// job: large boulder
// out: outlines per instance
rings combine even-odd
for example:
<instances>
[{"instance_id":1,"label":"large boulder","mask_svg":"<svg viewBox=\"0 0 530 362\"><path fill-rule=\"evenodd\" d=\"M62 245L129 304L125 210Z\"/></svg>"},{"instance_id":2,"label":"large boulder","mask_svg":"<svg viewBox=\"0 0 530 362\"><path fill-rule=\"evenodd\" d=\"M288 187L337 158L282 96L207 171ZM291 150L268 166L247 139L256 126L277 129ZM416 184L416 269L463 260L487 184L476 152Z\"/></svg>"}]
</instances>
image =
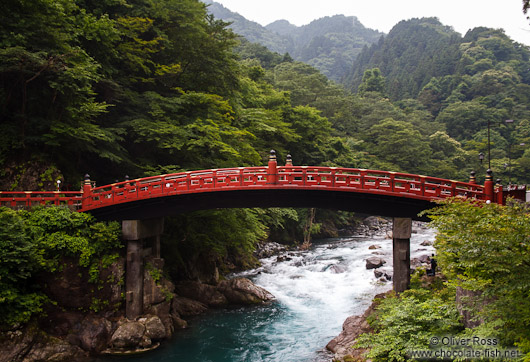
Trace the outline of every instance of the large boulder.
<instances>
[{"instance_id":1,"label":"large boulder","mask_svg":"<svg viewBox=\"0 0 530 362\"><path fill-rule=\"evenodd\" d=\"M349 316L343 324L343 328L340 334L329 342L326 346L327 349L334 353L338 355L346 355L351 353L351 348L355 343L360 334L370 331L370 327L364 316Z\"/></svg>"},{"instance_id":2,"label":"large boulder","mask_svg":"<svg viewBox=\"0 0 530 362\"><path fill-rule=\"evenodd\" d=\"M287 250L287 246L274 242L262 242L257 245L257 248L254 254L257 258L261 259L262 258L267 258L278 254Z\"/></svg>"},{"instance_id":3,"label":"large boulder","mask_svg":"<svg viewBox=\"0 0 530 362\"><path fill-rule=\"evenodd\" d=\"M264 289L256 285L246 278L234 278L236 279L226 280L219 283L218 288L225 296L230 303L237 304L257 304L275 299L273 295Z\"/></svg>"},{"instance_id":4,"label":"large boulder","mask_svg":"<svg viewBox=\"0 0 530 362\"><path fill-rule=\"evenodd\" d=\"M194 281L187 281L179 283L176 287L177 293L180 295L190 299L197 300L206 305L212 307L219 307L226 306L228 302L227 298L214 286Z\"/></svg>"},{"instance_id":5,"label":"large boulder","mask_svg":"<svg viewBox=\"0 0 530 362\"><path fill-rule=\"evenodd\" d=\"M119 326L113 334L110 341L110 344L113 348L126 349L136 348L142 340L146 329L145 325L139 322L133 321L127 321Z\"/></svg>"},{"instance_id":6,"label":"large boulder","mask_svg":"<svg viewBox=\"0 0 530 362\"><path fill-rule=\"evenodd\" d=\"M176 313L180 316L186 317L199 315L205 312L208 308L204 303L194 300L179 296L175 296L177 297L173 298L171 309L172 313Z\"/></svg>"},{"instance_id":7,"label":"large boulder","mask_svg":"<svg viewBox=\"0 0 530 362\"><path fill-rule=\"evenodd\" d=\"M369 216L363 220L363 224L369 227L370 230L379 230L385 227L389 224L389 221L383 218L376 216Z\"/></svg>"},{"instance_id":8,"label":"large boulder","mask_svg":"<svg viewBox=\"0 0 530 362\"><path fill-rule=\"evenodd\" d=\"M81 348L92 353L99 353L104 350L107 346L110 336L112 330L112 326L111 322L104 318L91 315L88 315L82 322L78 332L78 336Z\"/></svg>"},{"instance_id":9,"label":"large boulder","mask_svg":"<svg viewBox=\"0 0 530 362\"><path fill-rule=\"evenodd\" d=\"M387 262L382 259L383 258L375 257L370 257L366 259L366 269L373 269L378 268L382 266Z\"/></svg>"},{"instance_id":10,"label":"large boulder","mask_svg":"<svg viewBox=\"0 0 530 362\"><path fill-rule=\"evenodd\" d=\"M29 353L25 355L23 361L26 362L54 361L58 362L63 361L87 361L87 354L81 350L81 348L72 345L67 342L57 338L50 337L46 340L33 345Z\"/></svg>"},{"instance_id":11,"label":"large boulder","mask_svg":"<svg viewBox=\"0 0 530 362\"><path fill-rule=\"evenodd\" d=\"M172 301L165 301L155 305L148 306L150 307L144 310L146 314L154 315L158 317L164 325L166 334L168 338L172 336L175 328L183 328L181 324L175 325L171 308Z\"/></svg>"},{"instance_id":12,"label":"large boulder","mask_svg":"<svg viewBox=\"0 0 530 362\"><path fill-rule=\"evenodd\" d=\"M88 354L79 347L57 338L51 336L39 330L33 326L28 326L21 330L4 332L0 337L0 362L6 362L21 361L28 362L55 361L59 362L64 361L88 361Z\"/></svg>"},{"instance_id":13,"label":"large boulder","mask_svg":"<svg viewBox=\"0 0 530 362\"><path fill-rule=\"evenodd\" d=\"M357 341L358 337L362 334L371 332L371 328L366 319L372 314L379 303L379 300L385 297L386 293L375 296L374 300L368 309L360 316L351 316L347 318L343 324L343 328L340 334L329 342L326 346L327 349L334 353L333 361L360 361L364 360L363 355L366 351L366 349L354 349L353 347Z\"/></svg>"},{"instance_id":14,"label":"large boulder","mask_svg":"<svg viewBox=\"0 0 530 362\"><path fill-rule=\"evenodd\" d=\"M167 334L166 333L166 329L161 319L157 316L146 316L144 321L140 321L145 325L145 335L152 340L160 340L166 338Z\"/></svg>"}]
</instances>

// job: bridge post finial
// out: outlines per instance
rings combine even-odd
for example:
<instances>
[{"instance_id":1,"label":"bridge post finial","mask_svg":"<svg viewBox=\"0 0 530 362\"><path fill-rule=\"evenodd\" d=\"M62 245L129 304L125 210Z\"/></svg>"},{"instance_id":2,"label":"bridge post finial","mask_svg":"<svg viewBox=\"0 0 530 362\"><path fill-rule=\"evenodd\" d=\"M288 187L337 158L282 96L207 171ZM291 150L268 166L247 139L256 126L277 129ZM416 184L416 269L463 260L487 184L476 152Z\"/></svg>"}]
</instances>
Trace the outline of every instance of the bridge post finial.
<instances>
[{"instance_id":1,"label":"bridge post finial","mask_svg":"<svg viewBox=\"0 0 530 362\"><path fill-rule=\"evenodd\" d=\"M289 153L286 157L286 166L291 166L293 165L292 158L292 157Z\"/></svg>"},{"instance_id":2,"label":"bridge post finial","mask_svg":"<svg viewBox=\"0 0 530 362\"><path fill-rule=\"evenodd\" d=\"M469 183L474 184L476 184L476 173L475 171L471 171L470 176Z\"/></svg>"},{"instance_id":3,"label":"bridge post finial","mask_svg":"<svg viewBox=\"0 0 530 362\"><path fill-rule=\"evenodd\" d=\"M491 169L486 170L486 176L484 186L484 192L486 200L492 202L494 201L494 188L493 173Z\"/></svg>"},{"instance_id":4,"label":"bridge post finial","mask_svg":"<svg viewBox=\"0 0 530 362\"><path fill-rule=\"evenodd\" d=\"M90 190L92 185L91 183L90 176L89 174L85 174L84 176L83 191L85 192L86 189Z\"/></svg>"},{"instance_id":5,"label":"bridge post finial","mask_svg":"<svg viewBox=\"0 0 530 362\"><path fill-rule=\"evenodd\" d=\"M277 165L276 154L275 150L271 150L270 153L268 165L267 178L267 183L270 184L276 184L278 175L277 172Z\"/></svg>"},{"instance_id":6,"label":"bridge post finial","mask_svg":"<svg viewBox=\"0 0 530 362\"><path fill-rule=\"evenodd\" d=\"M85 174L84 176L84 180L82 188L83 195L82 200L82 208L88 207L88 203L90 198L92 185L89 174Z\"/></svg>"},{"instance_id":7,"label":"bridge post finial","mask_svg":"<svg viewBox=\"0 0 530 362\"><path fill-rule=\"evenodd\" d=\"M495 198L497 203L502 205L504 204L503 195L503 186L501 183L501 179L496 179L495 190Z\"/></svg>"}]
</instances>

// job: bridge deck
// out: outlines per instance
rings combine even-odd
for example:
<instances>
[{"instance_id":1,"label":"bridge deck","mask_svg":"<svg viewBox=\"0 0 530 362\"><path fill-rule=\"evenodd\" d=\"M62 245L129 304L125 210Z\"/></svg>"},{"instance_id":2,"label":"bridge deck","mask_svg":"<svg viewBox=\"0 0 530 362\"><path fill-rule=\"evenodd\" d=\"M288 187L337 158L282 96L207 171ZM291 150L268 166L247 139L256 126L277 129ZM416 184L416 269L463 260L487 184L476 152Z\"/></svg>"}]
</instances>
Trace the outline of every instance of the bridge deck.
<instances>
[{"instance_id":1,"label":"bridge deck","mask_svg":"<svg viewBox=\"0 0 530 362\"><path fill-rule=\"evenodd\" d=\"M458 196L482 200L486 200L485 187L477 184L404 173L361 169L333 167L290 166L266 167L245 167L192 171L135 179L98 187L85 186L83 192L0 192L0 205L16 208L34 206L40 204L66 205L82 212L91 211L131 203L167 197L173 198L177 196L232 191L245 192L246 196L253 191L289 190L306 191L305 196L311 191L326 191L332 193L353 193L423 201L430 201ZM274 197L274 193L267 193L267 197Z\"/></svg>"}]
</instances>

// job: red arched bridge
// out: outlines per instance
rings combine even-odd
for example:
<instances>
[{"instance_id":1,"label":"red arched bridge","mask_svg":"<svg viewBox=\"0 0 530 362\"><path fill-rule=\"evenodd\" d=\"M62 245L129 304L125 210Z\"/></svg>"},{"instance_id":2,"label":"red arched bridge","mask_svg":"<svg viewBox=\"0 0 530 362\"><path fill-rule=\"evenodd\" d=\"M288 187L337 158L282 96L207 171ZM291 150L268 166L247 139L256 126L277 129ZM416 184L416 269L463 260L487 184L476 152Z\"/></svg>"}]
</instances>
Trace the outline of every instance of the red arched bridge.
<instances>
[{"instance_id":1,"label":"red arched bridge","mask_svg":"<svg viewBox=\"0 0 530 362\"><path fill-rule=\"evenodd\" d=\"M191 171L129 180L98 187L86 177L82 191L78 192L0 192L0 205L15 208L26 208L41 204L67 205L80 212L89 212L101 219L128 220L147 219L203 209L238 207L312 207L331 208L384 216L416 218L418 213L433 206L432 201L458 196L499 203L503 203L503 188L495 185L489 172L484 185L476 184L473 174L469 183L404 173L351 168L302 166L293 166L289 156L285 166L277 166L275 155L272 151L268 166L258 167L244 167Z\"/></svg>"}]
</instances>

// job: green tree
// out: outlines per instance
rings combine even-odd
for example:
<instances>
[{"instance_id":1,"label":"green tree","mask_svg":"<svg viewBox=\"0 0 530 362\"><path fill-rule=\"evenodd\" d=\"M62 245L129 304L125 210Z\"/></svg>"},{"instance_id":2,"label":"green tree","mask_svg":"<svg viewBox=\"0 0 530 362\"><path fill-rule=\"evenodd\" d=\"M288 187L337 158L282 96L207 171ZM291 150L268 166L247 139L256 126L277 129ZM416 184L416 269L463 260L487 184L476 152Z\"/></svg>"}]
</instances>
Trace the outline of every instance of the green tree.
<instances>
[{"instance_id":1,"label":"green tree","mask_svg":"<svg viewBox=\"0 0 530 362\"><path fill-rule=\"evenodd\" d=\"M428 142L424 140L419 131L415 130L408 123L391 119L385 119L370 128L366 135L365 141L370 150L370 153L376 156L380 162L386 162L397 171L404 171L414 173L421 173L428 164L431 154L431 150Z\"/></svg>"},{"instance_id":2,"label":"green tree","mask_svg":"<svg viewBox=\"0 0 530 362\"><path fill-rule=\"evenodd\" d=\"M45 272L53 273L59 269L63 257L76 258L80 266L86 268L91 277L90 282L99 283L99 267L105 267L118 257L116 250L121 247L119 223L104 224L87 214L73 212L66 208L52 207L39 207L30 212L0 208L0 243L3 251L0 257L0 324L9 327L16 323L27 323L32 316L40 314L43 310L43 305L50 300L35 282L35 275Z\"/></svg>"},{"instance_id":3,"label":"green tree","mask_svg":"<svg viewBox=\"0 0 530 362\"><path fill-rule=\"evenodd\" d=\"M512 203L507 206L495 204L478 204L472 200L451 200L442 203L441 207L428 212L429 217L433 219L432 223L438 231L435 243L441 267L451 283L468 290L475 291L479 297L483 311L474 313L488 323L494 323L497 327L497 336L506 346L517 345L526 353L530 352L530 299L528 293L530 289L530 265L528 258L530 247L528 235L530 235L530 218L524 204Z\"/></svg>"},{"instance_id":4,"label":"green tree","mask_svg":"<svg viewBox=\"0 0 530 362\"><path fill-rule=\"evenodd\" d=\"M377 92L384 96L385 90L385 78L383 77L379 68L369 69L365 70L361 83L358 88L358 93L362 95L368 92Z\"/></svg>"},{"instance_id":5,"label":"green tree","mask_svg":"<svg viewBox=\"0 0 530 362\"><path fill-rule=\"evenodd\" d=\"M470 153L463 149L461 144L452 138L444 132L439 131L429 136L429 145L432 152L431 160L429 162L429 170L427 174L443 178L468 181L469 172L475 170L471 163L472 158ZM477 158L474 158L475 163L478 163Z\"/></svg>"},{"instance_id":6,"label":"green tree","mask_svg":"<svg viewBox=\"0 0 530 362\"><path fill-rule=\"evenodd\" d=\"M285 115L288 123L300 138L295 142L290 142L287 147L295 158L296 164L303 165L317 165L326 160L325 148L330 137L331 129L331 123L325 118L320 116L319 111L314 108L306 106L296 106Z\"/></svg>"},{"instance_id":7,"label":"green tree","mask_svg":"<svg viewBox=\"0 0 530 362\"><path fill-rule=\"evenodd\" d=\"M490 123L495 121L494 112L485 105L477 101L472 101L470 102L456 102L449 105L442 111L440 113L436 119L437 121L445 124L449 135L457 140L469 139L472 135L481 130L487 128L488 121L489 119Z\"/></svg>"}]
</instances>

